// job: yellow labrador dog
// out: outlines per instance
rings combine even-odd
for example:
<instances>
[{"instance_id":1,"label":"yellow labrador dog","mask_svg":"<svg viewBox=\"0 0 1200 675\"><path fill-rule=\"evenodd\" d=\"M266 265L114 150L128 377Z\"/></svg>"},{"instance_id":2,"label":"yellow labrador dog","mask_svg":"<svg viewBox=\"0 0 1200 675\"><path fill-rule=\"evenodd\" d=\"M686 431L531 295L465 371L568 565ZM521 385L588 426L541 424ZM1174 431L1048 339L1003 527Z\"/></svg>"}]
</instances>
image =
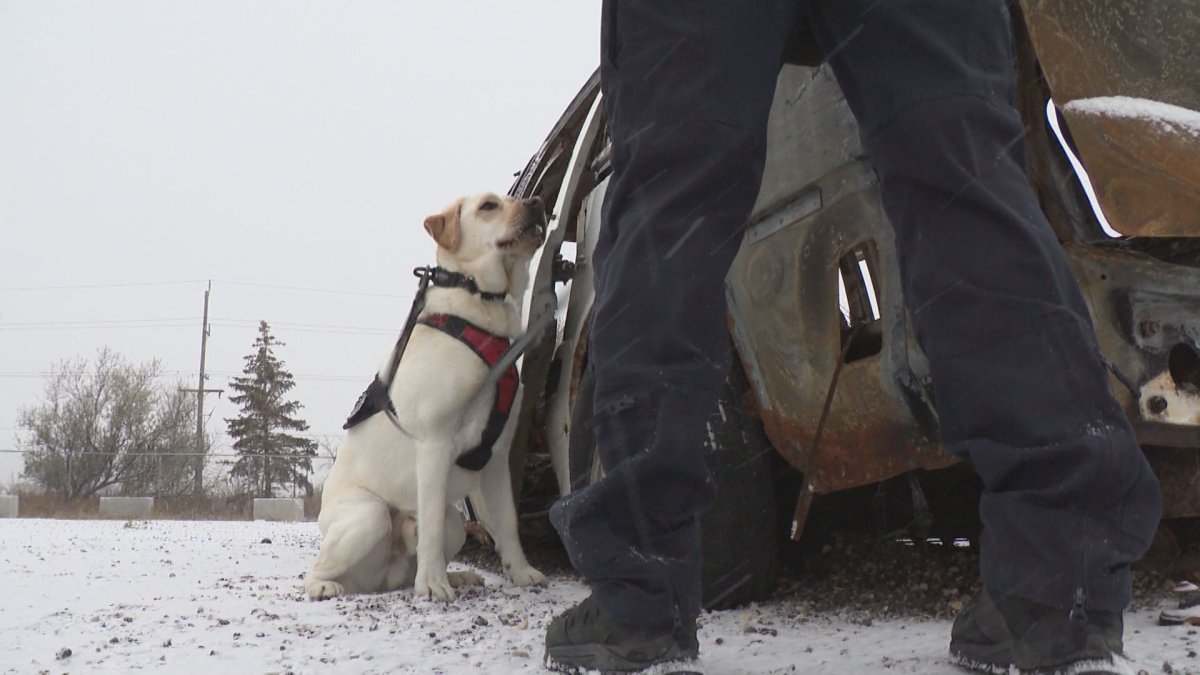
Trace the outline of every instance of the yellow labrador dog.
<instances>
[{"instance_id":1,"label":"yellow labrador dog","mask_svg":"<svg viewBox=\"0 0 1200 675\"><path fill-rule=\"evenodd\" d=\"M544 583L545 577L528 563L519 541L507 454L516 419L504 419L519 386L512 368L489 393L480 391L495 357L522 329L520 302L529 281L529 261L546 236L546 217L540 199L519 200L483 193L459 199L441 213L426 218L424 227L437 243L438 270L399 364L394 353L387 356L374 386L380 405L363 407L371 388L347 423L348 431L324 486L319 522L322 540L317 560L303 582L308 597L319 600L349 593L382 592L413 585L417 595L442 600L453 600L456 586L483 583L471 572L448 573L446 567L465 542L464 524L455 504L469 494L484 525L493 537L507 575L518 587Z\"/></svg>"}]
</instances>

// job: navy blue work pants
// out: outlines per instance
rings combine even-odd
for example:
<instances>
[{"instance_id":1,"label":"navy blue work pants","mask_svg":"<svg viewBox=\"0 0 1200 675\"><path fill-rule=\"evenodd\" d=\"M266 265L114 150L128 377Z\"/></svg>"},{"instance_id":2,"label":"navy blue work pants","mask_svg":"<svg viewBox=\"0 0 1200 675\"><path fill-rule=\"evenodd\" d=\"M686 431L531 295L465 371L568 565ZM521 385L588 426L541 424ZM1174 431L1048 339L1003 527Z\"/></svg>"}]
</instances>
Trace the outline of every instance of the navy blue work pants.
<instances>
[{"instance_id":1,"label":"navy blue work pants","mask_svg":"<svg viewBox=\"0 0 1200 675\"><path fill-rule=\"evenodd\" d=\"M594 430L606 477L556 504L551 518L602 608L626 623L659 628L699 614L698 516L712 501L714 491L702 458L701 437L731 363L723 285L763 177L767 117L788 36L797 22L807 22L845 94L880 178L884 204L895 229L906 301L933 374L941 440L949 450L970 459L983 480L982 578L988 588L1067 608L1123 609L1129 598L1129 565L1146 550L1160 514L1158 486L1125 416L1113 399L1085 304L1055 236L1039 208L1024 172L1022 122L1012 104L1014 60L1007 9L1001 0L606 0L603 11L602 84L613 136L613 168L595 260L595 305L589 354L596 378Z\"/></svg>"}]
</instances>

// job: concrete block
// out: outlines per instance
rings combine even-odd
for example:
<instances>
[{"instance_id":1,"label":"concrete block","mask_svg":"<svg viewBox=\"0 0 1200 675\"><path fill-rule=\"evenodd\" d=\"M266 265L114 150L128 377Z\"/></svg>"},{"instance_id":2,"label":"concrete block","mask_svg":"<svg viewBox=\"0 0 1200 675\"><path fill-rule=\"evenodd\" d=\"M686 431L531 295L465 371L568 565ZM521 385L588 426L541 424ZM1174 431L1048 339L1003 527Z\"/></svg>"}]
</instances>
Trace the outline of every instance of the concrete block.
<instances>
[{"instance_id":1,"label":"concrete block","mask_svg":"<svg viewBox=\"0 0 1200 675\"><path fill-rule=\"evenodd\" d=\"M101 517L117 519L128 519L147 518L151 515L154 504L154 497L100 497L99 512Z\"/></svg>"},{"instance_id":2,"label":"concrete block","mask_svg":"<svg viewBox=\"0 0 1200 675\"><path fill-rule=\"evenodd\" d=\"M19 496L15 495L0 495L0 518L14 518L18 516L19 502Z\"/></svg>"},{"instance_id":3,"label":"concrete block","mask_svg":"<svg viewBox=\"0 0 1200 675\"><path fill-rule=\"evenodd\" d=\"M304 517L304 500L300 498L255 498L253 505L253 520L286 521L302 521Z\"/></svg>"}]
</instances>

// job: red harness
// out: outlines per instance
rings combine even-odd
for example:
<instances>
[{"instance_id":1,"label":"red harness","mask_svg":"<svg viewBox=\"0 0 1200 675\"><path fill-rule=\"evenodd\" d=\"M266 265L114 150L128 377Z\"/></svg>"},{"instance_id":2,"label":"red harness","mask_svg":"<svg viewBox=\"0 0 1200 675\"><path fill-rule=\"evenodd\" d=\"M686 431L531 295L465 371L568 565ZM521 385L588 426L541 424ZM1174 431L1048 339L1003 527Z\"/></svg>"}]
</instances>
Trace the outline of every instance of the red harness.
<instances>
[{"instance_id":1,"label":"red harness","mask_svg":"<svg viewBox=\"0 0 1200 675\"><path fill-rule=\"evenodd\" d=\"M455 463L460 467L477 471L483 469L491 457L492 449L502 432L512 408L519 383L518 371L515 365L509 367L497 383L497 392L480 444L459 456ZM494 366L510 346L510 340L490 333L456 316L444 314L433 314L420 319L419 323L436 329L458 340L470 348L490 368Z\"/></svg>"},{"instance_id":2,"label":"red harness","mask_svg":"<svg viewBox=\"0 0 1200 675\"><path fill-rule=\"evenodd\" d=\"M515 365L509 367L498 380L496 395L480 443L457 458L456 465L462 468L475 471L483 469L490 460L493 448L503 430L513 405L519 383L518 371ZM419 319L419 323L438 330L458 340L467 346L491 368L495 365L510 346L510 340L490 333L459 317L443 314L435 314ZM388 387L377 375L364 393L360 396L343 428L348 429L379 412L387 411L394 416L395 410L388 394Z\"/></svg>"}]
</instances>

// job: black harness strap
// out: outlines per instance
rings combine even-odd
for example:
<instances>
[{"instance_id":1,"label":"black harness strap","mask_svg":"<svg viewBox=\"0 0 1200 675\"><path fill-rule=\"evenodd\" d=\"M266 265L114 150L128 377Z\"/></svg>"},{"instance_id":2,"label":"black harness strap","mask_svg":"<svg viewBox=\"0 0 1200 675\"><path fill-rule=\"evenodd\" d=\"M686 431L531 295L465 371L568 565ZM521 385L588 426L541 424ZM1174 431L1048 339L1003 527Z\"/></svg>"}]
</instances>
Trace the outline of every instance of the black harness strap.
<instances>
[{"instance_id":1,"label":"black harness strap","mask_svg":"<svg viewBox=\"0 0 1200 675\"><path fill-rule=\"evenodd\" d=\"M393 421L396 422L395 409L388 393L390 383L394 377L420 313L425 305L425 295L439 268L422 267L413 269L413 275L419 278L418 289L404 327L393 349L391 364L386 381L376 374L368 388L360 395L342 428L347 430L379 412L387 412Z\"/></svg>"},{"instance_id":2,"label":"black harness strap","mask_svg":"<svg viewBox=\"0 0 1200 675\"><path fill-rule=\"evenodd\" d=\"M473 294L478 295L485 300L494 301L504 300L507 294L503 292L496 293L481 290L473 277L457 272L450 271L440 267L414 269L414 274L423 278L428 278L435 286L449 288L453 287L462 288ZM427 273L427 277L421 276Z\"/></svg>"},{"instance_id":3,"label":"black harness strap","mask_svg":"<svg viewBox=\"0 0 1200 675\"><path fill-rule=\"evenodd\" d=\"M388 388L377 375L357 400L351 413L342 427L345 430L357 425L377 413L387 411L394 416L395 410L388 394Z\"/></svg>"}]
</instances>

